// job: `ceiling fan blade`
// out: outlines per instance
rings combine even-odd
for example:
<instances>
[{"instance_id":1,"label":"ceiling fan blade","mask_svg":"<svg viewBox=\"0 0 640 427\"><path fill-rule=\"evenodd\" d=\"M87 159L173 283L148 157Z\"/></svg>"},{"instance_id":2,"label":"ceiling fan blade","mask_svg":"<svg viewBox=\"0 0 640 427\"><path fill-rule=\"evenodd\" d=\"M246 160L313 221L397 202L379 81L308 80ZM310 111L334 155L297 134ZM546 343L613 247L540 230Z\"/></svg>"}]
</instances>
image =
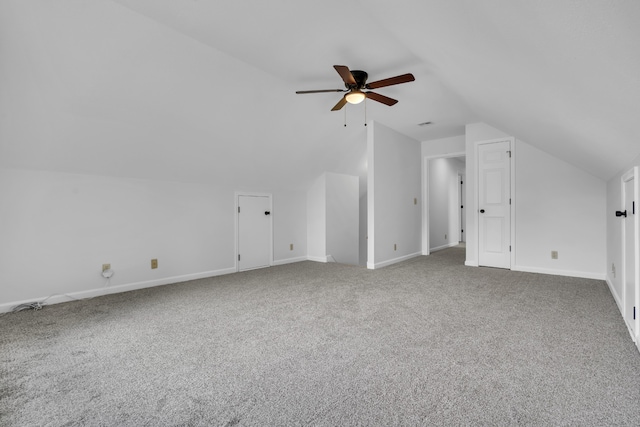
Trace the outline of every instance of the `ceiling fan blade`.
<instances>
[{"instance_id":1,"label":"ceiling fan blade","mask_svg":"<svg viewBox=\"0 0 640 427\"><path fill-rule=\"evenodd\" d=\"M345 83L346 84L350 86L354 86L357 85L357 84L351 72L347 66L339 65L334 65L334 67L341 77Z\"/></svg>"},{"instance_id":2,"label":"ceiling fan blade","mask_svg":"<svg viewBox=\"0 0 640 427\"><path fill-rule=\"evenodd\" d=\"M346 97L344 97L330 110L333 111L337 111L343 108L344 106L347 102Z\"/></svg>"},{"instance_id":3,"label":"ceiling fan blade","mask_svg":"<svg viewBox=\"0 0 640 427\"><path fill-rule=\"evenodd\" d=\"M397 103L398 101L392 98L372 92L365 92L367 98L371 99L384 104L391 106Z\"/></svg>"},{"instance_id":4,"label":"ceiling fan blade","mask_svg":"<svg viewBox=\"0 0 640 427\"><path fill-rule=\"evenodd\" d=\"M296 91L296 94L304 94L315 93L334 92L344 92L347 90L339 89L328 89L326 90L316 90L300 91Z\"/></svg>"},{"instance_id":5,"label":"ceiling fan blade","mask_svg":"<svg viewBox=\"0 0 640 427\"><path fill-rule=\"evenodd\" d=\"M374 89L394 85L410 82L415 80L415 78L412 74L409 73L401 75L369 83L364 86L368 89Z\"/></svg>"}]
</instances>

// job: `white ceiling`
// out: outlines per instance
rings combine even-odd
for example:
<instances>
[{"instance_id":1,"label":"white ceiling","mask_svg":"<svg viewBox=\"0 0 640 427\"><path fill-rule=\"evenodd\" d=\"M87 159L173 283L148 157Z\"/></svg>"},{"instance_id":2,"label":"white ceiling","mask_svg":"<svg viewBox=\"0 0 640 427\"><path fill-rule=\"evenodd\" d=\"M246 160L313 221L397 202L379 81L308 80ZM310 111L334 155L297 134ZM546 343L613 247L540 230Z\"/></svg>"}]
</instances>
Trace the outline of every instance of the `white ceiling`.
<instances>
[{"instance_id":1,"label":"white ceiling","mask_svg":"<svg viewBox=\"0 0 640 427\"><path fill-rule=\"evenodd\" d=\"M365 106L347 106L347 128L344 113L329 111L342 95L335 93L296 95L295 90L342 88L342 82L332 66L338 64L368 71L370 81L412 72L416 82L376 90L400 101L393 107L367 101L366 120L377 120L419 141L462 134L465 124L482 121L522 139L601 178L608 179L640 153L640 54L640 2L632 0L490 0L302 1L106 0L88 2L80 0L5 0L0 5L0 165L143 178L210 182L230 179L239 189L276 186L299 188L325 170L364 175Z\"/></svg>"}]
</instances>

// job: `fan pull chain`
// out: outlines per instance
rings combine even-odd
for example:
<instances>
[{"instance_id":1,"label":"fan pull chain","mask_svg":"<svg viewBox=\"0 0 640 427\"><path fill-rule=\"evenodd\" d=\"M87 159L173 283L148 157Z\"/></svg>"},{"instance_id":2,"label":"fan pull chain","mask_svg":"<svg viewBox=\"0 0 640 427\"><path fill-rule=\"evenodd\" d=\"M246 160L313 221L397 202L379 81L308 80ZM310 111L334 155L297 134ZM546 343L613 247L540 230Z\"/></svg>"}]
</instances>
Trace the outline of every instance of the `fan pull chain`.
<instances>
[{"instance_id":1,"label":"fan pull chain","mask_svg":"<svg viewBox=\"0 0 640 427\"><path fill-rule=\"evenodd\" d=\"M364 116L365 116L364 124L365 128L367 125L367 100L365 97L364 102Z\"/></svg>"},{"instance_id":2,"label":"fan pull chain","mask_svg":"<svg viewBox=\"0 0 640 427\"><path fill-rule=\"evenodd\" d=\"M345 104L344 111L344 127L348 126L347 125L347 107Z\"/></svg>"}]
</instances>

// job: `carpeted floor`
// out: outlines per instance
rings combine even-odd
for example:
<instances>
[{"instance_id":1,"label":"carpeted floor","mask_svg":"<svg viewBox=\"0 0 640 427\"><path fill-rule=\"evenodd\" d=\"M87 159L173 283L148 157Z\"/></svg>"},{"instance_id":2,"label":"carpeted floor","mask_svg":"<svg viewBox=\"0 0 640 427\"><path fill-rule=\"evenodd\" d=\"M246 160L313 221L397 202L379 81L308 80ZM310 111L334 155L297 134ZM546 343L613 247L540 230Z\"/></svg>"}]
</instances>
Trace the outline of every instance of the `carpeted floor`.
<instances>
[{"instance_id":1,"label":"carpeted floor","mask_svg":"<svg viewBox=\"0 0 640 427\"><path fill-rule=\"evenodd\" d=\"M463 266L465 249L452 248L375 271L346 265L306 262L45 307L41 310L0 315L0 426L165 426L236 426L549 425L640 425L640 358L605 283L598 281Z\"/></svg>"}]
</instances>

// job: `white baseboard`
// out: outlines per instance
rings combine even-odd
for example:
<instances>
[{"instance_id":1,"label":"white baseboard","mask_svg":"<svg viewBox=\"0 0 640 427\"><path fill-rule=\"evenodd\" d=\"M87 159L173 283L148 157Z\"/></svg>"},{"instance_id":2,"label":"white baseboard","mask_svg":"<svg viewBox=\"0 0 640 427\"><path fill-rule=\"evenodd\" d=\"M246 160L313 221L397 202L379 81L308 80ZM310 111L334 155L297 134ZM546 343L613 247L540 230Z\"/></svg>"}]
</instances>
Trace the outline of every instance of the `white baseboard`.
<instances>
[{"instance_id":1,"label":"white baseboard","mask_svg":"<svg viewBox=\"0 0 640 427\"><path fill-rule=\"evenodd\" d=\"M422 252L418 252L392 259L377 263L373 263L367 262L367 269L376 269L388 266L397 263L410 259L420 256L422 256Z\"/></svg>"},{"instance_id":2,"label":"white baseboard","mask_svg":"<svg viewBox=\"0 0 640 427\"><path fill-rule=\"evenodd\" d=\"M627 329L639 352L640 350L640 340L635 337L633 332L631 328L624 317L624 312L622 300L620 296L615 292L615 289L608 275L605 280L609 288L610 292L614 299L616 303L618 309L623 321L627 327Z\"/></svg>"},{"instance_id":3,"label":"white baseboard","mask_svg":"<svg viewBox=\"0 0 640 427\"><path fill-rule=\"evenodd\" d=\"M465 261L465 266L478 267L479 267L479 265L477 261Z\"/></svg>"},{"instance_id":4,"label":"white baseboard","mask_svg":"<svg viewBox=\"0 0 640 427\"><path fill-rule=\"evenodd\" d=\"M578 271L564 270L559 270L543 268L516 265L511 267L511 271L516 271L536 273L553 275L560 276L583 278L589 279L602 280L604 281L606 278L604 273L595 273Z\"/></svg>"},{"instance_id":5,"label":"white baseboard","mask_svg":"<svg viewBox=\"0 0 640 427\"><path fill-rule=\"evenodd\" d=\"M272 265L275 266L283 265L288 264L305 261L309 260L309 258L305 256L301 256L303 257L297 257L285 259L278 260L274 260Z\"/></svg>"},{"instance_id":6,"label":"white baseboard","mask_svg":"<svg viewBox=\"0 0 640 427\"><path fill-rule=\"evenodd\" d=\"M430 249L430 252L434 252L445 249L455 246L459 245L459 243L448 243L450 244L443 245L436 247Z\"/></svg>"},{"instance_id":7,"label":"white baseboard","mask_svg":"<svg viewBox=\"0 0 640 427\"><path fill-rule=\"evenodd\" d=\"M329 258L326 256L307 256L306 259L310 261L325 263L327 263L329 262Z\"/></svg>"},{"instance_id":8,"label":"white baseboard","mask_svg":"<svg viewBox=\"0 0 640 427\"><path fill-rule=\"evenodd\" d=\"M171 284L234 273L236 272L236 268L228 268L217 270L176 276L165 278L119 285L97 288L89 290L73 292L69 292L64 294L54 294L50 297L45 296L31 299L0 304L0 313L12 312L12 308L18 305L31 303L46 300L46 305L68 302L75 299L83 299L124 292L164 285Z\"/></svg>"},{"instance_id":9,"label":"white baseboard","mask_svg":"<svg viewBox=\"0 0 640 427\"><path fill-rule=\"evenodd\" d=\"M622 316L623 311L623 307L621 297L617 294L613 285L613 284L608 276L607 276L605 280L609 288L610 292L614 299L621 314Z\"/></svg>"}]
</instances>

